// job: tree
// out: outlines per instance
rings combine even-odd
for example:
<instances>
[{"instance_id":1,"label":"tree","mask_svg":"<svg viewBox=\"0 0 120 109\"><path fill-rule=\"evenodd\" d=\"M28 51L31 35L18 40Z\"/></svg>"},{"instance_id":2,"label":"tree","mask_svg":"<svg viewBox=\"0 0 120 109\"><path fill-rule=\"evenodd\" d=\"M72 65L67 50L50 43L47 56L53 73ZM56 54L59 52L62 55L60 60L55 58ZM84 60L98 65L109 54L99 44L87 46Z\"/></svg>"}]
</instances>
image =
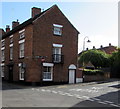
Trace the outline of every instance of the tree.
<instances>
[{"instance_id":1,"label":"tree","mask_svg":"<svg viewBox=\"0 0 120 109\"><path fill-rule=\"evenodd\" d=\"M99 50L89 50L84 52L79 56L78 61L78 62L83 64L84 63L88 63L89 61L96 67L94 68L105 67L109 67L110 65L110 55L106 54L106 53Z\"/></svg>"},{"instance_id":2,"label":"tree","mask_svg":"<svg viewBox=\"0 0 120 109\"><path fill-rule=\"evenodd\" d=\"M111 58L111 77L116 77L120 78L120 49L119 47L118 51L114 52L111 57L110 60Z\"/></svg>"}]
</instances>

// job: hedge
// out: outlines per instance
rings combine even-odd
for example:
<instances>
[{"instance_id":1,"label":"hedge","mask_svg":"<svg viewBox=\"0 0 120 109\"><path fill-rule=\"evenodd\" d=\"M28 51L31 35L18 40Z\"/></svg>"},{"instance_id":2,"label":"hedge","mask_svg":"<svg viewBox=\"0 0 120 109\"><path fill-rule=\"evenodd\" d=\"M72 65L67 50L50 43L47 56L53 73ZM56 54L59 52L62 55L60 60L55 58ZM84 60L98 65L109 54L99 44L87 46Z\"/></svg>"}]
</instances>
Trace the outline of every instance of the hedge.
<instances>
[{"instance_id":1,"label":"hedge","mask_svg":"<svg viewBox=\"0 0 120 109\"><path fill-rule=\"evenodd\" d=\"M83 71L84 75L95 75L99 74L100 75L104 75L104 72L101 70L94 70L88 69L84 69Z\"/></svg>"}]
</instances>

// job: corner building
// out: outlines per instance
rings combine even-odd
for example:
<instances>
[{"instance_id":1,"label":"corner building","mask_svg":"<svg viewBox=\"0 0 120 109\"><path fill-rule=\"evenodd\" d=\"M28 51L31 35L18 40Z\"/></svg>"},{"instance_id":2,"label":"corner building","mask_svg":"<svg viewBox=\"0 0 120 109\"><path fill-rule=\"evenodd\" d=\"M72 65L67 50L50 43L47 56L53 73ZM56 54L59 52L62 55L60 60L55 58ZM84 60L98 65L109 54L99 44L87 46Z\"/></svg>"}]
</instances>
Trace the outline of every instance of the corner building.
<instances>
[{"instance_id":1,"label":"corner building","mask_svg":"<svg viewBox=\"0 0 120 109\"><path fill-rule=\"evenodd\" d=\"M76 81L77 66L78 42L78 36L79 32L76 29L65 16L60 10L57 5L55 5L50 8L42 12L40 8L33 7L32 10L32 17L21 24L20 25L18 21L13 21L12 24L12 30L10 30L9 26L6 26L6 31L4 35L2 37L1 43L2 45L1 50L2 54L1 58L2 62L1 61L2 72L2 76L5 80L17 82L20 81L20 82L41 83L75 83Z\"/></svg>"}]
</instances>

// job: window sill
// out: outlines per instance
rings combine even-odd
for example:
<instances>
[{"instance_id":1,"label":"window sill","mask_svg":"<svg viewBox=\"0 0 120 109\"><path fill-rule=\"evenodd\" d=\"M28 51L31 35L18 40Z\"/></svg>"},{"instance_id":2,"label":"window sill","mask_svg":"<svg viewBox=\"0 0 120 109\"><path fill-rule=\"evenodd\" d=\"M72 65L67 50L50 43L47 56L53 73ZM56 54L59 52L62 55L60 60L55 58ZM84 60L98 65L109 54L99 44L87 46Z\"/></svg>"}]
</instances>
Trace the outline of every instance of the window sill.
<instances>
[{"instance_id":1,"label":"window sill","mask_svg":"<svg viewBox=\"0 0 120 109\"><path fill-rule=\"evenodd\" d=\"M58 36L62 37L62 35L58 34L53 34L54 36Z\"/></svg>"},{"instance_id":2,"label":"window sill","mask_svg":"<svg viewBox=\"0 0 120 109\"><path fill-rule=\"evenodd\" d=\"M52 79L43 79L43 81L52 81Z\"/></svg>"},{"instance_id":3,"label":"window sill","mask_svg":"<svg viewBox=\"0 0 120 109\"><path fill-rule=\"evenodd\" d=\"M24 57L19 57L19 59L24 59Z\"/></svg>"}]
</instances>

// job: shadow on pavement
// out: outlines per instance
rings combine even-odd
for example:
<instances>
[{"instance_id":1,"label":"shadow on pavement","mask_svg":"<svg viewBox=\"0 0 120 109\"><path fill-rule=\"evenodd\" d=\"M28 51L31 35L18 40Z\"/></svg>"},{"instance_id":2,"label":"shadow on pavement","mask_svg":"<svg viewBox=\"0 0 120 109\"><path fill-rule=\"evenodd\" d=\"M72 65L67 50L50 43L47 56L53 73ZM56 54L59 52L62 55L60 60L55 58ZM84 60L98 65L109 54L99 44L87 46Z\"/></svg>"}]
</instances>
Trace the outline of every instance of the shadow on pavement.
<instances>
[{"instance_id":1,"label":"shadow on pavement","mask_svg":"<svg viewBox=\"0 0 120 109\"><path fill-rule=\"evenodd\" d=\"M74 105L73 107L69 108L70 109L76 108L76 109L80 107L88 107L92 109L96 109L100 108L105 109L120 109L120 93L120 89L119 91L113 92L108 93L97 97L96 96L94 100L94 98L90 98L95 101L90 101L88 100L82 101ZM106 104L102 104L98 102L101 101L101 102L110 101ZM119 107L116 107L109 104L114 104L118 106L119 106Z\"/></svg>"}]
</instances>

